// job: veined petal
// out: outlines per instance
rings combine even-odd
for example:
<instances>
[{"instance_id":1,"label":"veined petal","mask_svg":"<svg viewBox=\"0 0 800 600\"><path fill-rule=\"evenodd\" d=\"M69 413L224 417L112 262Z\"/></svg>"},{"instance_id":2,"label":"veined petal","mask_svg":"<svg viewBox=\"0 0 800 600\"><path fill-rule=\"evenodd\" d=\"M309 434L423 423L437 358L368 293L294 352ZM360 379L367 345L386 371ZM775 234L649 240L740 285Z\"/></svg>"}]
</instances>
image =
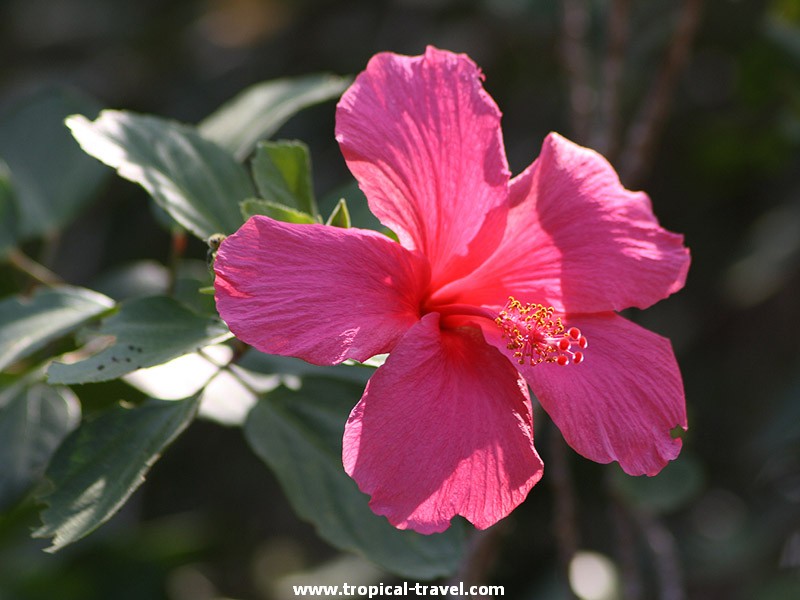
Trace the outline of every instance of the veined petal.
<instances>
[{"instance_id":1,"label":"veined petal","mask_svg":"<svg viewBox=\"0 0 800 600\"><path fill-rule=\"evenodd\" d=\"M655 475L681 452L681 440L672 437L671 430L677 427L688 428L682 380L674 354L668 340L612 313L594 315L574 315L569 317L569 325L578 327L590 342L582 363L564 366L546 362L535 366L517 365L543 407L559 428L570 446L587 458L602 463L617 461L626 473L633 475ZM486 339L508 354L504 340L496 336Z\"/></svg>"},{"instance_id":2,"label":"veined petal","mask_svg":"<svg viewBox=\"0 0 800 600\"><path fill-rule=\"evenodd\" d=\"M364 492L372 496L370 505L375 513L385 515L395 527L429 533L444 531L454 516L461 515L483 530L513 511L543 474L542 464L533 446L531 409L526 384L504 356L485 343L479 331L473 328L440 331L438 314L430 313L410 329L369 382L363 397L351 413L344 435L343 465Z\"/></svg>"},{"instance_id":3,"label":"veined petal","mask_svg":"<svg viewBox=\"0 0 800 600\"><path fill-rule=\"evenodd\" d=\"M500 111L481 85L482 76L476 65L466 56L428 47L424 56L412 57L384 53L375 55L337 105L336 136L348 165L367 197L372 211L384 225L395 231L404 247L421 251L431 261L433 282L450 281L473 269L493 251L501 239L507 208L509 174L500 129Z\"/></svg>"},{"instance_id":4,"label":"veined petal","mask_svg":"<svg viewBox=\"0 0 800 600\"><path fill-rule=\"evenodd\" d=\"M508 223L503 241L494 254L477 272L448 288L449 294L460 294L460 302L500 304L510 295L553 306L560 312L603 312L634 307L645 308L683 288L690 261L688 249L683 246L683 237L663 229L654 216L649 198L645 193L628 191L621 184L612 166L598 152L578 146L555 133L545 139L541 155L528 169L512 181Z\"/></svg>"},{"instance_id":5,"label":"veined petal","mask_svg":"<svg viewBox=\"0 0 800 600\"><path fill-rule=\"evenodd\" d=\"M314 364L329 365L351 358L362 361L376 354L388 352L406 330L419 320L420 297L428 282L429 268L425 260L382 235L371 231L279 222L263 216L254 216L220 246L215 263L216 302L219 313L238 338L264 352L301 358Z\"/></svg>"}]
</instances>

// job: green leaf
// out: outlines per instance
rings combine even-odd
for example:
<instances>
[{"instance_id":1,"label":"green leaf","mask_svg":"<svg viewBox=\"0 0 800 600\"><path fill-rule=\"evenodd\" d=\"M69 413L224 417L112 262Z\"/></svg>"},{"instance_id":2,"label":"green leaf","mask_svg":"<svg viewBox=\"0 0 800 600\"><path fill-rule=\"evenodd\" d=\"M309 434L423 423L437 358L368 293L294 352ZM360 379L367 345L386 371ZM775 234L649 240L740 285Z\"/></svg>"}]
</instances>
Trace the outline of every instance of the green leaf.
<instances>
[{"instance_id":1,"label":"green leaf","mask_svg":"<svg viewBox=\"0 0 800 600\"><path fill-rule=\"evenodd\" d=\"M0 154L10 170L14 186L14 197L18 218L17 229L20 239L27 239L62 228L71 221L90 200L107 175L106 170L85 155L71 137L64 124L64 118L73 113L97 114L99 107L94 100L70 90L62 89L50 89L25 100L0 118Z\"/></svg>"},{"instance_id":2,"label":"green leaf","mask_svg":"<svg viewBox=\"0 0 800 600\"><path fill-rule=\"evenodd\" d=\"M318 212L312 189L309 151L306 145L297 141L281 141L276 143L268 142L259 142L252 164L253 176L260 194L264 199L282 204L296 209L315 217Z\"/></svg>"},{"instance_id":3,"label":"green leaf","mask_svg":"<svg viewBox=\"0 0 800 600\"><path fill-rule=\"evenodd\" d=\"M296 392L281 387L263 396L250 413L244 428L246 438L255 452L275 473L296 512L313 523L322 537L340 548L359 552L382 567L403 576L426 579L450 575L455 571L464 548L464 529L455 522L447 532L426 536L410 531L397 530L383 517L376 516L368 507L368 497L359 491L354 481L347 476L342 467L341 440L347 416L363 391L359 385L336 379L306 377L300 390Z\"/></svg>"},{"instance_id":4,"label":"green leaf","mask_svg":"<svg viewBox=\"0 0 800 600\"><path fill-rule=\"evenodd\" d=\"M181 225L203 240L215 233L233 233L241 224L238 203L255 194L247 172L224 150L215 144L199 136L193 128L168 120L121 111L105 110L93 122L78 114L67 119L67 124L85 152L117 170L120 176L143 186L164 210Z\"/></svg>"},{"instance_id":5,"label":"green leaf","mask_svg":"<svg viewBox=\"0 0 800 600\"><path fill-rule=\"evenodd\" d=\"M14 201L13 187L10 172L4 161L0 160L0 258L2 258L10 248L14 247L17 241L18 219L17 211Z\"/></svg>"},{"instance_id":6,"label":"green leaf","mask_svg":"<svg viewBox=\"0 0 800 600\"><path fill-rule=\"evenodd\" d=\"M198 397L172 401L150 400L135 408L117 406L84 423L70 435L56 453L47 469L46 476L52 485L50 490L38 497L49 506L41 512L43 526L33 533L35 537L55 537L47 551L55 551L85 536L108 520L143 482L146 474L172 440L184 430L193 419L198 407Z\"/></svg>"},{"instance_id":7,"label":"green leaf","mask_svg":"<svg viewBox=\"0 0 800 600\"><path fill-rule=\"evenodd\" d=\"M0 301L0 371L14 362L31 354L49 342L71 332L91 319L113 307L113 301L101 294L85 289L66 286L52 289L41 289L31 298L17 296Z\"/></svg>"},{"instance_id":8,"label":"green leaf","mask_svg":"<svg viewBox=\"0 0 800 600\"><path fill-rule=\"evenodd\" d=\"M620 469L612 471L612 481L616 490L630 502L650 512L666 514L686 506L704 490L705 476L702 465L687 452L683 452L679 459L669 463L659 474L653 477L632 477L625 475Z\"/></svg>"},{"instance_id":9,"label":"green leaf","mask_svg":"<svg viewBox=\"0 0 800 600\"><path fill-rule=\"evenodd\" d=\"M343 228L347 228L351 227L351 221L349 212L346 201L343 197L339 201L327 220L326 225Z\"/></svg>"},{"instance_id":10,"label":"green leaf","mask_svg":"<svg viewBox=\"0 0 800 600\"><path fill-rule=\"evenodd\" d=\"M42 475L53 453L69 432L75 428L80 418L80 404L72 392L66 387L53 387L38 383L31 385L21 382L0 391L0 440L4 440L0 447L0 511L5 510L16 502Z\"/></svg>"},{"instance_id":11,"label":"green leaf","mask_svg":"<svg viewBox=\"0 0 800 600\"><path fill-rule=\"evenodd\" d=\"M158 296L135 299L121 305L118 312L103 322L97 333L101 336L113 336L114 344L91 357L72 364L54 362L47 371L49 383L72 384L105 381L117 378L138 369L157 365L202 347L226 339L230 334L223 323L215 318L201 317L171 298Z\"/></svg>"},{"instance_id":12,"label":"green leaf","mask_svg":"<svg viewBox=\"0 0 800 600\"><path fill-rule=\"evenodd\" d=\"M800 26L794 24L787 18L775 14L767 16L761 26L768 39L770 39L776 46L780 48L793 60L795 65L800 65Z\"/></svg>"},{"instance_id":13,"label":"green leaf","mask_svg":"<svg viewBox=\"0 0 800 600\"><path fill-rule=\"evenodd\" d=\"M373 373L374 369L361 366L353 361L346 361L338 365L326 366L313 365L301 359L264 353L252 348L237 361L237 365L254 372L264 374L279 374L285 376L291 376L294 380L298 381L309 376L322 376L351 382L357 384L357 395L360 396L367 382ZM351 399L350 404L356 404Z\"/></svg>"},{"instance_id":14,"label":"green leaf","mask_svg":"<svg viewBox=\"0 0 800 600\"><path fill-rule=\"evenodd\" d=\"M350 79L324 74L316 74L295 78L279 79L261 83L246 89L205 119L199 126L200 134L225 148L242 160L250 154L258 140L269 138L290 118L303 109L322 102L339 97L349 84Z\"/></svg>"},{"instance_id":15,"label":"green leaf","mask_svg":"<svg viewBox=\"0 0 800 600\"><path fill-rule=\"evenodd\" d=\"M252 215L264 215L283 222L303 224L310 224L318 222L308 214L278 203L266 200L256 199L249 199L241 203L240 209L245 220L249 219Z\"/></svg>"}]
</instances>

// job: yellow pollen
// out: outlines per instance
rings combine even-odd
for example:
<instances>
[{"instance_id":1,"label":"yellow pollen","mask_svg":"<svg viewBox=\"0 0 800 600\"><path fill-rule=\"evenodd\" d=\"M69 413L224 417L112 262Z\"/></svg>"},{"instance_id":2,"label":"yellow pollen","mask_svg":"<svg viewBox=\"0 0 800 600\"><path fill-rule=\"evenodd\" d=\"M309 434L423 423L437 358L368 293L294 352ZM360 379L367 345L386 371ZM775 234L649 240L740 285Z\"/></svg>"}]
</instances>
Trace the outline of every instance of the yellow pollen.
<instances>
[{"instance_id":1,"label":"yellow pollen","mask_svg":"<svg viewBox=\"0 0 800 600\"><path fill-rule=\"evenodd\" d=\"M576 327L566 329L560 317L555 316L555 308L537 304L522 304L511 295L505 307L494 320L502 330L504 338L508 340L507 348L512 351L512 355L520 365L529 364L534 366L546 361L565 366L571 362L577 364L583 361L583 352L573 349L573 345L585 349L589 343Z\"/></svg>"}]
</instances>

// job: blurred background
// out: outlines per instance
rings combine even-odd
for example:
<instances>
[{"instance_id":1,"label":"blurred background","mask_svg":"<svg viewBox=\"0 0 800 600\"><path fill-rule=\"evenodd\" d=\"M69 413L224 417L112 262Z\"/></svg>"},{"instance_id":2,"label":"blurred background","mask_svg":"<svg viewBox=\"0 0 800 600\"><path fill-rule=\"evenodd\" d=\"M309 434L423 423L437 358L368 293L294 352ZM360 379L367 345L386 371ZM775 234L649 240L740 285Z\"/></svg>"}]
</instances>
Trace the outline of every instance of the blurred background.
<instances>
[{"instance_id":1,"label":"blurred background","mask_svg":"<svg viewBox=\"0 0 800 600\"><path fill-rule=\"evenodd\" d=\"M628 479L614 466L595 465L566 450L540 412L536 442L549 470L523 506L497 528L483 580L506 586L506 597L540 600L633 598L789 600L800 597L800 221L800 3L795 0L562 0L0 0L0 118L62 86L94 99L97 107L123 108L196 123L248 85L275 78L319 72L356 74L378 50L419 55L427 44L467 53L484 69L486 87L503 112L504 137L513 173L518 173L535 158L544 137L551 129L605 152L629 187L647 190L664 227L684 234L694 259L685 290L630 319L671 338L684 374L690 423L681 457L655 479ZM26 500L0 516L0 600L178 600L290 598L285 581L332 582L393 581L360 559L339 553L294 516L272 475L245 445L240 430L199 420L171 447L124 510L98 532L52 556L41 551L47 543L29 538L38 521L35 505ZM139 260L169 261L170 233L158 224L141 188L111 175L69 229L44 243L47 265L68 282L100 289L109 272ZM350 181L333 136L334 102L306 110L283 127L278 137L302 139L310 146L317 194L322 198ZM568 587L558 566L570 548L579 550ZM17 289L14 270L0 266L0 289L5 294ZM205 260L204 245L192 241L186 255Z\"/></svg>"}]
</instances>

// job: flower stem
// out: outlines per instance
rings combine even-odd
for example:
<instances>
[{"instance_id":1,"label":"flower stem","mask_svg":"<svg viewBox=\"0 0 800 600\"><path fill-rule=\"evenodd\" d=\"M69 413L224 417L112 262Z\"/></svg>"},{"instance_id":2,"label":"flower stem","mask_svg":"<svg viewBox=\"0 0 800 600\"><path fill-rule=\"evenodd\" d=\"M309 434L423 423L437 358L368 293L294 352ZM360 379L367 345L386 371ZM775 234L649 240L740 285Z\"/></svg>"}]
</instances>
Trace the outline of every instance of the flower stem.
<instances>
[{"instance_id":1,"label":"flower stem","mask_svg":"<svg viewBox=\"0 0 800 600\"><path fill-rule=\"evenodd\" d=\"M178 271L181 259L183 258L187 245L187 235L185 230L181 226L176 226L172 228L171 240L171 244L169 262L169 277L167 293L170 297L175 295L178 276Z\"/></svg>"},{"instance_id":2,"label":"flower stem","mask_svg":"<svg viewBox=\"0 0 800 600\"><path fill-rule=\"evenodd\" d=\"M38 262L34 260L17 248L12 248L6 257L9 264L35 281L49 287L56 287L65 283L61 277L54 273Z\"/></svg>"},{"instance_id":3,"label":"flower stem","mask_svg":"<svg viewBox=\"0 0 800 600\"><path fill-rule=\"evenodd\" d=\"M222 373L227 372L235 378L239 384L256 397L260 396L260 392L257 390L238 373L231 368L245 351L239 352L234 348L234 353L228 361L221 363L208 354L202 349L198 349L196 353L218 369L214 372L203 387L207 387L211 381Z\"/></svg>"}]
</instances>

